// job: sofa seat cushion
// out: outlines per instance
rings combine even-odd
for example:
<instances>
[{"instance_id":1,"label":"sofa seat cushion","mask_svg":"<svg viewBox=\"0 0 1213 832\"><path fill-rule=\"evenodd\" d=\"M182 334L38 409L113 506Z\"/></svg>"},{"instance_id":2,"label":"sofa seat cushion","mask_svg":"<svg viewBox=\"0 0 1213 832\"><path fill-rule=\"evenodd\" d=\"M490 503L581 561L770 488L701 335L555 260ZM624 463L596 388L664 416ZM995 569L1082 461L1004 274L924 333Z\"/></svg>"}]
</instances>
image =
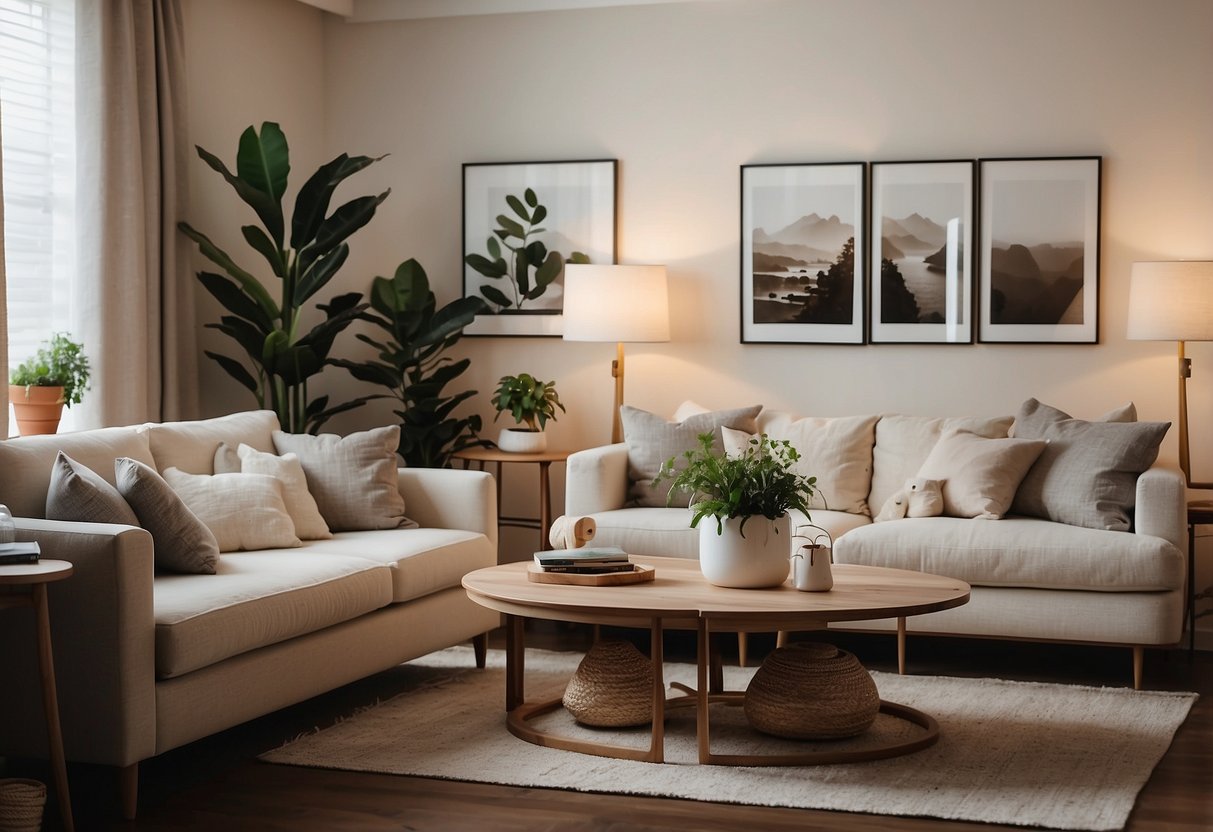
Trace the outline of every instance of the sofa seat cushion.
<instances>
[{"instance_id":1,"label":"sofa seat cushion","mask_svg":"<svg viewBox=\"0 0 1213 832\"><path fill-rule=\"evenodd\" d=\"M476 532L436 528L403 528L371 531L340 532L329 539L305 542L303 551L314 556L342 556L357 557L391 567L392 602L404 602L449 588L461 586L463 576L476 569L497 565L496 547L482 534Z\"/></svg>"},{"instance_id":2,"label":"sofa seat cushion","mask_svg":"<svg viewBox=\"0 0 1213 832\"><path fill-rule=\"evenodd\" d=\"M296 549L227 553L219 561L214 575L160 575L153 584L157 677L173 678L246 652L347 621L391 603L392 579L389 568L364 558L337 556L319 557Z\"/></svg>"},{"instance_id":3,"label":"sofa seat cushion","mask_svg":"<svg viewBox=\"0 0 1213 832\"><path fill-rule=\"evenodd\" d=\"M936 517L890 521L853 530L835 543L835 562L907 569L943 575L981 586L1120 592L1179 590L1184 584L1184 555L1174 546L1161 538L1147 535L1081 528L1032 518L1012 517L997 521Z\"/></svg>"}]
</instances>

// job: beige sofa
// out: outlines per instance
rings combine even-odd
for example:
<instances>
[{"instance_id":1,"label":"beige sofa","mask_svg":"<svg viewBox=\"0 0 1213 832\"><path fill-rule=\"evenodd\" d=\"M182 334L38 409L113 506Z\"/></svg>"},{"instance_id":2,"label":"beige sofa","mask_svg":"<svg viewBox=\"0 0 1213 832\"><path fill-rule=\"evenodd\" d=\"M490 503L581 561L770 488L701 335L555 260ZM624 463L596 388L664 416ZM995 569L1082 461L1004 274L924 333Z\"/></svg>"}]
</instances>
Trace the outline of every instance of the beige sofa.
<instances>
[{"instance_id":1,"label":"beige sofa","mask_svg":"<svg viewBox=\"0 0 1213 832\"><path fill-rule=\"evenodd\" d=\"M957 426L992 437L1007 436L1014 419L954 419L889 415L816 420L812 428L831 438L816 450L824 465L814 471L835 509L811 508L811 520L834 537L834 561L926 571L965 580L973 586L970 604L949 611L907 619L908 632L1132 646L1136 684L1140 686L1142 648L1175 644L1179 640L1183 622L1186 538L1184 481L1178 472L1155 466L1138 477L1131 532L1084 528L1032 517L1012 516L997 520L933 517L873 522L872 516L916 473L942 435ZM577 452L567 460L566 514L593 517L597 524L596 544L621 546L631 553L697 558L698 531L689 528L690 514L686 508L638 507L629 504L629 450L623 443ZM757 429L777 436L780 427L797 422L791 415L763 411L757 418ZM865 622L866 629L896 630L896 620ZM899 646L904 658L904 635Z\"/></svg>"},{"instance_id":2,"label":"beige sofa","mask_svg":"<svg viewBox=\"0 0 1213 832\"><path fill-rule=\"evenodd\" d=\"M299 548L223 553L214 574L169 574L154 572L152 537L141 528L110 524L59 522L43 519L51 463L59 449L112 482L115 457L133 457L163 470L172 465L192 473L208 473L220 442L274 452L271 434L278 426L273 412L252 412L212 420L123 427L0 442L0 494L16 518L18 539L40 541L43 556L73 562L74 576L50 588L50 609L65 751L69 760L122 767L123 811L134 816L139 761L427 653L474 638L483 663L484 634L498 624L498 615L469 601L459 583L466 572L497 563L496 497L490 475L474 471L399 469L398 482L408 516L421 527L335 533L331 539L307 541ZM0 691L0 755L43 756L46 748L31 617L6 611L0 648L0 666L7 669Z\"/></svg>"}]
</instances>

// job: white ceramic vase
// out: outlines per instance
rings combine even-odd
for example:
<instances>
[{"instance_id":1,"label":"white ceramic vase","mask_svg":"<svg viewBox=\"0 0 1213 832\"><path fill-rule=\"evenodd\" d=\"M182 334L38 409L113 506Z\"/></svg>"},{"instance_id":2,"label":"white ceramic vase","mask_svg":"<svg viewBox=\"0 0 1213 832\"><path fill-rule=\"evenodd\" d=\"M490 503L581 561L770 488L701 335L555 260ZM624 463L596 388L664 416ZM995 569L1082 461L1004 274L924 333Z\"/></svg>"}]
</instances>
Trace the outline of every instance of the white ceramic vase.
<instances>
[{"instance_id":1,"label":"white ceramic vase","mask_svg":"<svg viewBox=\"0 0 1213 832\"><path fill-rule=\"evenodd\" d=\"M751 517L745 522L744 538L741 533L742 518L731 518L724 521L723 533L717 534L717 520L712 517L705 517L699 522L700 542L700 568L706 580L717 586L737 588L758 588L778 586L788 579L792 546L789 517L785 515L773 521L761 516Z\"/></svg>"},{"instance_id":2,"label":"white ceramic vase","mask_svg":"<svg viewBox=\"0 0 1213 832\"><path fill-rule=\"evenodd\" d=\"M526 429L503 429L499 436L497 444L501 451L513 453L540 453L545 451L547 447L547 441L545 432Z\"/></svg>"}]
</instances>

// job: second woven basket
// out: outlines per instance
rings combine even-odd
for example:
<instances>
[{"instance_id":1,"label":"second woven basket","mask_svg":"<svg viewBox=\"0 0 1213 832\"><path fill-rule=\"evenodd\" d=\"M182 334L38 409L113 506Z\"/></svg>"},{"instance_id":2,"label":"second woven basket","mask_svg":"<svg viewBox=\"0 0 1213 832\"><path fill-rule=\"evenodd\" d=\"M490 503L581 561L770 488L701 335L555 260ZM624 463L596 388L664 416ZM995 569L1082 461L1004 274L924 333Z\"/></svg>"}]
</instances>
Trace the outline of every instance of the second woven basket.
<instances>
[{"instance_id":1,"label":"second woven basket","mask_svg":"<svg viewBox=\"0 0 1213 832\"><path fill-rule=\"evenodd\" d=\"M751 680L744 697L744 714L755 729L776 736L797 739L838 739L858 735L869 728L877 716L880 700L875 683L853 654L826 643L809 643L779 648L769 654Z\"/></svg>"},{"instance_id":2,"label":"second woven basket","mask_svg":"<svg viewBox=\"0 0 1213 832\"><path fill-rule=\"evenodd\" d=\"M563 705L578 723L595 727L625 727L652 723L653 673L651 662L630 642L610 640L595 643L582 660L568 684L563 697Z\"/></svg>"}]
</instances>

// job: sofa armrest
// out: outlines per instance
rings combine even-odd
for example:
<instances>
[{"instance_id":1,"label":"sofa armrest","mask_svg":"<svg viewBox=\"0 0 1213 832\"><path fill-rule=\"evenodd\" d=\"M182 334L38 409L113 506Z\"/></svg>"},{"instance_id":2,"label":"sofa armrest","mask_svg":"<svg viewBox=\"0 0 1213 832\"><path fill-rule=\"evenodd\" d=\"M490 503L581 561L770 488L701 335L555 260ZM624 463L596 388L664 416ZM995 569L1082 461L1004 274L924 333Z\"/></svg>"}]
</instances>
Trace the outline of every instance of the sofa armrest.
<instances>
[{"instance_id":1,"label":"sofa armrest","mask_svg":"<svg viewBox=\"0 0 1213 832\"><path fill-rule=\"evenodd\" d=\"M153 547L150 533L132 526L16 518L16 538L23 541L38 540L43 558L70 561L74 568L71 578L48 585L48 599L59 704L66 757L76 761L125 766L154 755L156 719L153 590ZM0 666L8 669L0 693L0 754L44 756L46 739L32 615L8 611L0 644Z\"/></svg>"},{"instance_id":2,"label":"sofa armrest","mask_svg":"<svg viewBox=\"0 0 1213 832\"><path fill-rule=\"evenodd\" d=\"M628 478L627 444L618 443L577 452L570 455L567 461L565 511L568 516L581 516L623 508L627 502Z\"/></svg>"},{"instance_id":3,"label":"sofa armrest","mask_svg":"<svg viewBox=\"0 0 1213 832\"><path fill-rule=\"evenodd\" d=\"M1182 474L1177 470L1161 466L1155 466L1143 473L1137 480L1134 519L1134 532L1160 537L1170 542L1186 554L1187 548L1187 518L1185 481Z\"/></svg>"},{"instance_id":4,"label":"sofa armrest","mask_svg":"<svg viewBox=\"0 0 1213 832\"><path fill-rule=\"evenodd\" d=\"M498 542L498 532L496 494L493 477L488 472L456 469L400 468L398 472L398 487L405 500L406 515L424 527L465 530L483 533L496 549Z\"/></svg>"}]
</instances>

